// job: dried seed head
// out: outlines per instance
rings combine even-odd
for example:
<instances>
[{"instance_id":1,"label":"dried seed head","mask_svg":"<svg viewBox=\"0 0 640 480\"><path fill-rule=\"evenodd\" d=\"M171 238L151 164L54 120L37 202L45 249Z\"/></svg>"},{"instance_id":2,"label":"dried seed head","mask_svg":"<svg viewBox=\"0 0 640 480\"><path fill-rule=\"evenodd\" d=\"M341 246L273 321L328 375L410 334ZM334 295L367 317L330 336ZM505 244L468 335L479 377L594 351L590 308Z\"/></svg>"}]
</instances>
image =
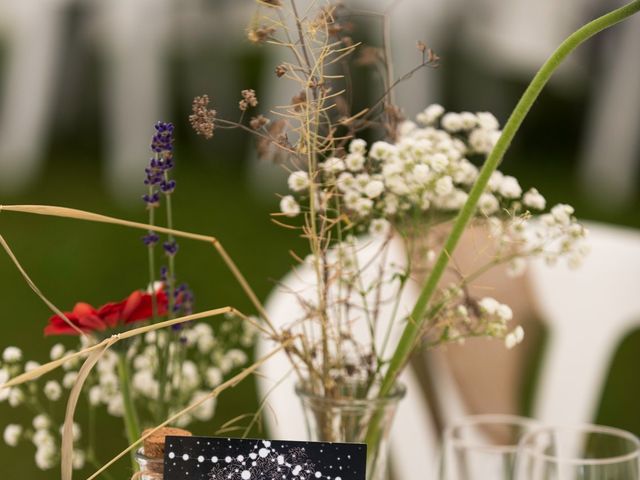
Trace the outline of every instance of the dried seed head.
<instances>
[{"instance_id":1,"label":"dried seed head","mask_svg":"<svg viewBox=\"0 0 640 480\"><path fill-rule=\"evenodd\" d=\"M288 71L287 67L283 64L281 64L276 67L275 72L278 78L280 78L284 76L287 72Z\"/></svg>"},{"instance_id":2,"label":"dried seed head","mask_svg":"<svg viewBox=\"0 0 640 480\"><path fill-rule=\"evenodd\" d=\"M268 27L263 25L263 26L252 28L249 30L247 35L249 40L253 43L262 43L268 40L271 35L275 32L275 27Z\"/></svg>"},{"instance_id":3,"label":"dried seed head","mask_svg":"<svg viewBox=\"0 0 640 480\"><path fill-rule=\"evenodd\" d=\"M241 92L242 98L239 103L239 107L241 111L245 111L251 107L256 107L258 104L258 100L255 91L252 89L246 89Z\"/></svg>"},{"instance_id":4,"label":"dried seed head","mask_svg":"<svg viewBox=\"0 0 640 480\"><path fill-rule=\"evenodd\" d=\"M259 130L260 129L269 123L269 120L265 117L262 115L258 115L260 116L254 117L250 120L250 127L255 130Z\"/></svg>"},{"instance_id":5,"label":"dried seed head","mask_svg":"<svg viewBox=\"0 0 640 480\"><path fill-rule=\"evenodd\" d=\"M419 52L425 53L427 49L427 48L426 44L422 41L418 41L417 44L417 48Z\"/></svg>"},{"instance_id":6,"label":"dried seed head","mask_svg":"<svg viewBox=\"0 0 640 480\"><path fill-rule=\"evenodd\" d=\"M210 100L207 94L195 97L192 104L192 113L189 117L189 121L196 134L204 136L207 140L213 137L215 126L216 111L208 108Z\"/></svg>"}]
</instances>

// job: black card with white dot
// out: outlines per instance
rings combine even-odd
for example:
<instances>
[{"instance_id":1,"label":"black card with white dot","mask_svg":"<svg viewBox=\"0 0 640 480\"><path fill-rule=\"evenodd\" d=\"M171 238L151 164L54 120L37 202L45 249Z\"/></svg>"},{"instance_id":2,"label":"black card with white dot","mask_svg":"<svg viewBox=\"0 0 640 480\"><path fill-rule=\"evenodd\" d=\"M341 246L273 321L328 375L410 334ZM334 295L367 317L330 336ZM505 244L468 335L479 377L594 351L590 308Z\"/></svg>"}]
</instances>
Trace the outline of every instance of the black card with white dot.
<instances>
[{"instance_id":1,"label":"black card with white dot","mask_svg":"<svg viewBox=\"0 0 640 480\"><path fill-rule=\"evenodd\" d=\"M168 436L165 443L164 480L356 480L364 480L366 473L366 444L354 444L282 441L196 437L174 437Z\"/></svg>"}]
</instances>

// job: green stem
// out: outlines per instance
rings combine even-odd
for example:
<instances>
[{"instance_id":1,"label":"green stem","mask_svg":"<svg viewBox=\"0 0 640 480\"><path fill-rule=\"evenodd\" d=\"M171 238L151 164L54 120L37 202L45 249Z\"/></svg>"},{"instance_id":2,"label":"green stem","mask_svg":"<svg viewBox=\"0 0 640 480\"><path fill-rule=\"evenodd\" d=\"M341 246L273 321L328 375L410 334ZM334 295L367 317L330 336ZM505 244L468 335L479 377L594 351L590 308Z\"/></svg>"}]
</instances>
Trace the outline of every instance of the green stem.
<instances>
[{"instance_id":1,"label":"green stem","mask_svg":"<svg viewBox=\"0 0 640 480\"><path fill-rule=\"evenodd\" d=\"M126 356L126 352L118 352L118 372L119 376L121 393L123 402L124 420L127 437L129 444L132 444L140 438L140 430L139 421L132 395L131 388L131 382L129 366ZM133 471L137 471L137 464L135 458L135 451L131 451L131 458Z\"/></svg>"},{"instance_id":2,"label":"green stem","mask_svg":"<svg viewBox=\"0 0 640 480\"><path fill-rule=\"evenodd\" d=\"M465 229L475 212L479 198L485 190L492 174L498 167L519 128L535 101L555 70L572 51L585 41L597 33L618 23L640 11L640 0L634 0L626 5L594 20L582 27L566 39L548 59L536 74L513 111L501 135L482 168L465 204L459 214L431 273L425 282L395 351L381 385L380 396L386 396L390 391L420 338L425 324L429 319L426 314L428 307L451 256L457 245ZM374 421L369 431L368 440L375 440L377 429Z\"/></svg>"}]
</instances>

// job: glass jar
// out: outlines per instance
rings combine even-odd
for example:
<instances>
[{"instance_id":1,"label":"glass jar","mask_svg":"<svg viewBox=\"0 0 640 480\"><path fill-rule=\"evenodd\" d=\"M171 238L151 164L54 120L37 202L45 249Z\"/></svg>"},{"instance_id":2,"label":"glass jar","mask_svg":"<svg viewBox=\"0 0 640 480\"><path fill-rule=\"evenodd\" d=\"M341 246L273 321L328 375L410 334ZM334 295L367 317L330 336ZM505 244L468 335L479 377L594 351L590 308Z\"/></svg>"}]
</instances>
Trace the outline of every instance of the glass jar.
<instances>
[{"instance_id":1,"label":"glass jar","mask_svg":"<svg viewBox=\"0 0 640 480\"><path fill-rule=\"evenodd\" d=\"M164 458L153 458L145 456L143 449L139 449L136 453L135 457L140 471L135 474L132 480L163 480L164 476Z\"/></svg>"},{"instance_id":2,"label":"glass jar","mask_svg":"<svg viewBox=\"0 0 640 480\"><path fill-rule=\"evenodd\" d=\"M312 392L302 384L296 385L296 392L301 400L305 416L309 436L311 441L354 443L367 443L367 480L386 480L388 476L388 460L389 434L398 403L404 397L406 390L402 384L396 384L389 394L382 398L366 398L367 392L371 391L370 386L355 382L347 382L339 387L335 393L335 398L329 398Z\"/></svg>"}]
</instances>

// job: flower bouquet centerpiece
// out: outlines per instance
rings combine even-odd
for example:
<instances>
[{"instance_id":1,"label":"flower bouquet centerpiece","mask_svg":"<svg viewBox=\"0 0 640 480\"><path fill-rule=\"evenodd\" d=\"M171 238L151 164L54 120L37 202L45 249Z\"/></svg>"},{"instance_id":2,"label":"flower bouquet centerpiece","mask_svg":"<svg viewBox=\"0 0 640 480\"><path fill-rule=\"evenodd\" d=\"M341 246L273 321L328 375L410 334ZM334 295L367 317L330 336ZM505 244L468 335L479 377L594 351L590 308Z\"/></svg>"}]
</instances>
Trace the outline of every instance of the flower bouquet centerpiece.
<instances>
[{"instance_id":1,"label":"flower bouquet centerpiece","mask_svg":"<svg viewBox=\"0 0 640 480\"><path fill-rule=\"evenodd\" d=\"M249 88L240 92L238 117L228 120L211 107L207 95L195 98L190 122L196 132L209 139L222 129L241 129L257 136L259 155L277 160L288 172L288 190L280 195L280 209L272 219L308 242L307 250L293 253L304 289L289 289L291 304L300 307L292 318L271 318L230 256L216 237L174 230L169 202L175 185L168 176L172 163L170 128L162 124L154 141L155 154L147 173L149 222L143 224L82 211L44 206L2 206L3 211L43 214L118 225L144 230L150 254L150 287L146 294L154 317L150 324L120 331L113 335L93 335L83 349L23 373L22 367L7 372L2 391L11 391L76 359L84 359L69 395L61 441L62 479L71 480L73 462L73 419L78 397L83 391L104 393L90 375L95 364L155 364L138 351L146 352L160 365L173 359L171 351L183 352L183 332L168 329L208 317L231 314L275 344L268 354L217 387L209 380L210 344L200 348L200 333L194 334L197 376L213 389L196 397L197 387L183 389L168 377L163 383L143 382L165 405L151 411L158 425L140 436L132 418L126 421L131 445L96 471L93 479L163 426L195 413L227 388L246 378L278 352L287 354L316 439L327 441L359 441L368 443L368 478L386 478L386 435L403 388L398 379L414 350L477 337L501 338L511 348L523 339L523 329L511 325L513 311L506 305L470 289L470 283L492 267L507 264L512 274L522 274L526 259L540 257L551 263L563 259L576 266L584 253L585 229L575 220L573 208L563 204L547 207L544 197L534 188L523 188L516 179L497 170L507 148L551 74L571 51L591 36L640 10L638 0L591 22L572 34L540 69L503 128L490 112L447 112L439 105L428 106L414 121L403 118L401 107L394 104L393 92L418 69L436 66L439 57L419 41L415 69L396 79L392 73L387 16L381 16L385 33L381 47L367 47L354 40L351 18L364 12L352 12L341 5L313 1L302 10L295 0L257 0L259 11L247 33L252 42L279 47L283 53L274 73L278 81L292 84L289 104L261 112L257 93ZM181 310L189 297L176 286L174 257L177 237L205 242L215 249L256 308L255 319L230 306L192 314ZM466 228L477 224L492 245L490 258L475 270L466 273L450 267L452 256ZM375 67L383 86L380 99L367 108L353 109L352 60ZM166 235L167 270L156 280L153 253L160 235ZM124 415L134 398L126 368L122 367L121 396ZM86 322L61 313L44 297L22 270L30 285L67 325L83 328ZM154 213L164 198L168 225L158 227ZM415 292L407 309L404 300L413 287ZM22 268L4 240L2 246ZM166 299L167 317L155 319L163 310ZM179 361L174 371L181 372L184 361ZM15 429L6 436L17 439ZM15 350L6 354L15 360Z\"/></svg>"}]
</instances>

